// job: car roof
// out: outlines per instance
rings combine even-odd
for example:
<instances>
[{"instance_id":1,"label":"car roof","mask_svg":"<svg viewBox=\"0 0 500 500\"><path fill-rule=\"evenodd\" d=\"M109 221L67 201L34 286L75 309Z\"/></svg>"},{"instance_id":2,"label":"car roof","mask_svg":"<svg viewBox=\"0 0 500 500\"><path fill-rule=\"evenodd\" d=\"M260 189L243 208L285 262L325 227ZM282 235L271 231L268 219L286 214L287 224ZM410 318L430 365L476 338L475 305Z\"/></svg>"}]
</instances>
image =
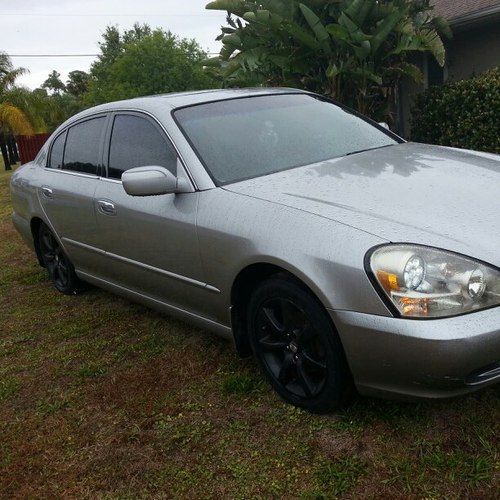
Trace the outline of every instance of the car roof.
<instances>
[{"instance_id":1,"label":"car roof","mask_svg":"<svg viewBox=\"0 0 500 500\"><path fill-rule=\"evenodd\" d=\"M84 117L87 115L114 110L127 109L127 110L134 109L148 111L152 113L161 109L169 108L170 110L182 107L229 99L262 95L282 94L289 93L308 93L305 91L293 88L277 87L272 88L260 87L255 88L229 89L216 89L163 94L141 97L125 100L112 102L96 106L85 110L72 117L71 121Z\"/></svg>"}]
</instances>

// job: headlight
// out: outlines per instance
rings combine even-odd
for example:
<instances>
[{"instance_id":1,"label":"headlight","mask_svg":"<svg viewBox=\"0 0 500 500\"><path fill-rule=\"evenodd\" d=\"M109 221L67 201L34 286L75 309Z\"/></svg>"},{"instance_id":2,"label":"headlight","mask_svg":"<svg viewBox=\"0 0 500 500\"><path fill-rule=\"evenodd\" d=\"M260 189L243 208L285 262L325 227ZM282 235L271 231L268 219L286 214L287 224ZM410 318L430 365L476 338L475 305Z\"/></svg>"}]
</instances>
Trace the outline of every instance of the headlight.
<instances>
[{"instance_id":1,"label":"headlight","mask_svg":"<svg viewBox=\"0 0 500 500\"><path fill-rule=\"evenodd\" d=\"M500 304L500 271L494 267L447 251L416 245L396 244L376 248L369 256L369 269L376 283L390 302L403 317L426 318L453 316Z\"/></svg>"}]
</instances>

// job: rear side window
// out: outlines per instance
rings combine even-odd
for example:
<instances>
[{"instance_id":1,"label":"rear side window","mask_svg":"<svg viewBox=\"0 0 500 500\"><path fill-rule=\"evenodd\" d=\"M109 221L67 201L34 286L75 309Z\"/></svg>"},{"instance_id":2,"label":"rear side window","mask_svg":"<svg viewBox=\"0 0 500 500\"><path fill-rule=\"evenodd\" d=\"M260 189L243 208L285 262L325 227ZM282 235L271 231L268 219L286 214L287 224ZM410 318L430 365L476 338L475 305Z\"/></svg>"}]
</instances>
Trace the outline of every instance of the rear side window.
<instances>
[{"instance_id":1,"label":"rear side window","mask_svg":"<svg viewBox=\"0 0 500 500\"><path fill-rule=\"evenodd\" d=\"M64 157L63 169L90 174L97 175L99 160L99 153L101 137L105 121L105 117L99 117L85 121L74 126L68 130Z\"/></svg>"},{"instance_id":2,"label":"rear side window","mask_svg":"<svg viewBox=\"0 0 500 500\"><path fill-rule=\"evenodd\" d=\"M176 175L177 156L173 147L152 122L147 119L134 115L117 115L114 120L111 137L109 153L108 176L112 178L120 179L123 172L132 168L143 166L161 166L166 168Z\"/></svg>"},{"instance_id":3,"label":"rear side window","mask_svg":"<svg viewBox=\"0 0 500 500\"><path fill-rule=\"evenodd\" d=\"M63 160L64 147L66 136L66 132L61 133L55 140L52 145L50 156L50 160L47 166L50 168L60 169L62 168Z\"/></svg>"}]
</instances>

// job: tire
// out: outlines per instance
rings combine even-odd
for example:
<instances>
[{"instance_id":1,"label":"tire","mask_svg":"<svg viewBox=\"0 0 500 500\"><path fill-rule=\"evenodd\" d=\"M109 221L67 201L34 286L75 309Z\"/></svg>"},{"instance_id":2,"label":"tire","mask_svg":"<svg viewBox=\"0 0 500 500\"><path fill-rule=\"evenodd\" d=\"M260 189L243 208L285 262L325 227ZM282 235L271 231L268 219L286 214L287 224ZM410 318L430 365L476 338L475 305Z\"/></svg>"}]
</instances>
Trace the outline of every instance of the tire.
<instances>
[{"instance_id":1,"label":"tire","mask_svg":"<svg viewBox=\"0 0 500 500\"><path fill-rule=\"evenodd\" d=\"M345 406L353 392L352 380L340 340L325 310L315 297L299 283L284 278L272 278L259 285L252 295L248 306L247 317L247 326L251 346L258 363L265 376L275 390L286 402L314 413L326 413Z\"/></svg>"},{"instance_id":2,"label":"tire","mask_svg":"<svg viewBox=\"0 0 500 500\"><path fill-rule=\"evenodd\" d=\"M52 282L55 288L60 292L67 295L74 295L84 290L85 285L77 276L73 265L62 249L58 241L54 236L50 229L46 224L42 223L39 228L38 237L38 246L43 264L47 271L49 278Z\"/></svg>"}]
</instances>

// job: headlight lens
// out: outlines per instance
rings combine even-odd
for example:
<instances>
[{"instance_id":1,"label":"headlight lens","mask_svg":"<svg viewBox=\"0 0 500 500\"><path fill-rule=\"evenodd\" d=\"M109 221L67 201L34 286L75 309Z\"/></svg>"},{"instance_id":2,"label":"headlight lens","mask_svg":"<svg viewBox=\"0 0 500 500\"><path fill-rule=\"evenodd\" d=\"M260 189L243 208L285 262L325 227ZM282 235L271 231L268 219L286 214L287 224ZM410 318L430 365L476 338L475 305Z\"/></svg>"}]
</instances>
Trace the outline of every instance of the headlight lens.
<instances>
[{"instance_id":1,"label":"headlight lens","mask_svg":"<svg viewBox=\"0 0 500 500\"><path fill-rule=\"evenodd\" d=\"M405 317L426 318L452 316L500 304L500 271L494 267L447 251L416 245L388 245L374 249L369 259L371 271L377 283L401 315Z\"/></svg>"}]
</instances>

